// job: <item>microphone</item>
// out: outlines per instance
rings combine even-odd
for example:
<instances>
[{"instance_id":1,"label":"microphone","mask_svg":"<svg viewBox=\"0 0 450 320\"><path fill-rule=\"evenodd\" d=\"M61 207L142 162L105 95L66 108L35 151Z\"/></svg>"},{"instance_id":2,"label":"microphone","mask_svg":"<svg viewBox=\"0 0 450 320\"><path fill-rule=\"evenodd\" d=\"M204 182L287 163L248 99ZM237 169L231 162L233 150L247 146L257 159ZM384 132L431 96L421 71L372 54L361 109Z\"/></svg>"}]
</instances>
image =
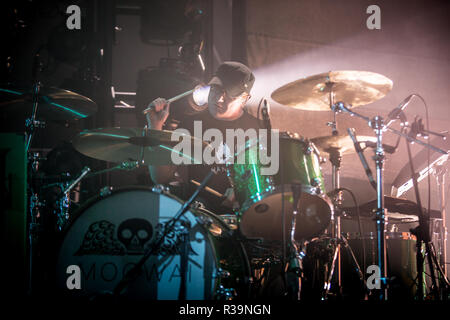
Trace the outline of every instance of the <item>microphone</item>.
<instances>
[{"instance_id":1,"label":"microphone","mask_svg":"<svg viewBox=\"0 0 450 320\"><path fill-rule=\"evenodd\" d=\"M266 127L266 129L271 130L271 124L269 114L270 110L270 106L266 98L263 101L263 106L261 110L262 117Z\"/></svg>"},{"instance_id":2,"label":"microphone","mask_svg":"<svg viewBox=\"0 0 450 320\"><path fill-rule=\"evenodd\" d=\"M360 159L362 164L370 183L375 190L376 190L377 186L376 182L373 177L372 172L366 160L362 150L359 143L356 138L354 134L354 129L352 128L348 128L347 130L349 135L353 142L354 146L355 149Z\"/></svg>"},{"instance_id":3,"label":"microphone","mask_svg":"<svg viewBox=\"0 0 450 320\"><path fill-rule=\"evenodd\" d=\"M386 127L387 127L391 124L398 118L399 118L402 113L403 110L407 107L411 100L414 96L414 94L411 94L406 98L395 108L388 114ZM402 122L405 122L405 117L402 117Z\"/></svg>"}]
</instances>

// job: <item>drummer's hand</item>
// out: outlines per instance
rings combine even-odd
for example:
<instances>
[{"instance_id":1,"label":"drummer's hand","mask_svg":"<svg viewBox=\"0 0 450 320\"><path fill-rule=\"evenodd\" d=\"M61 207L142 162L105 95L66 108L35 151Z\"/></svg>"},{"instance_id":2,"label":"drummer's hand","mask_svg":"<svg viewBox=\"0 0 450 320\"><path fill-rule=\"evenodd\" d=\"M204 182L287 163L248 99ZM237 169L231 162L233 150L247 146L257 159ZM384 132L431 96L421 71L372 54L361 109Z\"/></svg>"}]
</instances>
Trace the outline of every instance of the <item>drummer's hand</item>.
<instances>
[{"instance_id":1,"label":"drummer's hand","mask_svg":"<svg viewBox=\"0 0 450 320\"><path fill-rule=\"evenodd\" d=\"M166 99L162 98L157 98L150 103L149 106L151 109L149 112L151 129L160 130L162 130L162 128L169 115L169 111L170 103L168 103Z\"/></svg>"},{"instance_id":2,"label":"drummer's hand","mask_svg":"<svg viewBox=\"0 0 450 320\"><path fill-rule=\"evenodd\" d=\"M223 196L225 198L221 205L227 207L234 208L236 204L235 198L235 194L233 188L227 188Z\"/></svg>"}]
</instances>

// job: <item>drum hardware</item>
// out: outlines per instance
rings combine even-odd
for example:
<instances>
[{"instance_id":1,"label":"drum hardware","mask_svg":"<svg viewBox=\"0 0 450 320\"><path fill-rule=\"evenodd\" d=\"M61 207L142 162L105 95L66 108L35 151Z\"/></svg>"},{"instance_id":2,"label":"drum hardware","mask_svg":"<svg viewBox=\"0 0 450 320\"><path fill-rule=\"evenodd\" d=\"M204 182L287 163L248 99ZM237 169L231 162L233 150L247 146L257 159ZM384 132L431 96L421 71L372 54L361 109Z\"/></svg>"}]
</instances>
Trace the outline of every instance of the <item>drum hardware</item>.
<instances>
[{"instance_id":1,"label":"drum hardware","mask_svg":"<svg viewBox=\"0 0 450 320\"><path fill-rule=\"evenodd\" d=\"M350 255L351 259L354 264L355 270L358 275L360 281L364 288L367 288L366 282L361 268L358 262L352 249L344 235L341 234L339 238L337 238L336 248L340 249L335 249L335 253L334 253L332 262L331 267L328 278L324 284L323 291L322 300L327 300L330 294L331 282L332 282L333 274L335 268L335 264L338 260L338 256L340 252L341 244L346 249L348 254ZM340 291L339 294L343 294Z\"/></svg>"},{"instance_id":2,"label":"drum hardware","mask_svg":"<svg viewBox=\"0 0 450 320\"><path fill-rule=\"evenodd\" d=\"M71 184L64 189L62 193L66 196L67 196L72 189L91 171L92 170L88 167L84 167L82 170L82 171L78 177L71 182Z\"/></svg>"},{"instance_id":3,"label":"drum hardware","mask_svg":"<svg viewBox=\"0 0 450 320\"><path fill-rule=\"evenodd\" d=\"M299 207L302 190L302 186L298 184L292 184L291 186L293 197L291 226L289 244L285 242L282 242L283 248L288 248L289 252L288 261L288 265L287 270L295 274L298 278L298 289L294 290L297 294L296 300L300 300L301 286L301 280L302 260L303 256L300 254L301 250L299 248L296 243L295 235L296 231L297 216L299 213ZM285 288L287 292L289 290L287 274L285 271L284 275L285 282ZM283 220L286 220L284 209L282 213L283 217ZM286 261L284 260L285 256L283 256L283 268ZM283 234L283 240L287 239ZM283 229L286 227L282 224Z\"/></svg>"},{"instance_id":4,"label":"drum hardware","mask_svg":"<svg viewBox=\"0 0 450 320\"><path fill-rule=\"evenodd\" d=\"M335 105L341 110L366 121L370 127L374 130L377 138L377 142L374 159L376 164L377 186L377 209L376 213L377 223L377 236L378 242L377 264L381 273L381 280L382 288L379 293L379 300L387 300L387 284L386 255L385 222L385 211L383 185L383 176L384 152L382 141L383 132L387 130L405 138L407 142L409 160L419 211L419 226L417 230L418 243L417 250L417 258L419 277L419 286L423 291L423 275L421 271L424 263L419 263L422 258L420 253L423 241L425 243L430 265L432 266L432 253L430 248L428 231L426 227L427 222L423 216L415 173L410 152L409 142L414 142L436 151L442 154L449 154L447 152L417 139L409 134L404 133L384 125L384 119L380 116L376 116L372 119L350 110L343 102L339 102ZM433 272L433 285L435 284L434 271ZM423 295L419 293L419 299L423 299ZM444 277L447 287L449 281Z\"/></svg>"},{"instance_id":5,"label":"drum hardware","mask_svg":"<svg viewBox=\"0 0 450 320\"><path fill-rule=\"evenodd\" d=\"M214 173L213 171L210 171L192 195L182 206L173 218L170 219L167 223L162 234L151 245L144 253L141 259L130 269L124 274L122 280L114 287L113 294L116 296L120 296L127 287L133 281L139 276L142 271L142 268L144 264L150 257L163 243L167 235L172 232L176 224L182 216L186 213L190 206L203 188L204 188L211 178ZM186 289L184 283L181 290L180 288L179 297L186 297Z\"/></svg>"},{"instance_id":6,"label":"drum hardware","mask_svg":"<svg viewBox=\"0 0 450 320\"><path fill-rule=\"evenodd\" d=\"M28 190L29 222L28 229L29 237L28 280L28 293L32 294L35 281L35 257L37 254L37 245L39 234L42 229L38 220L42 209L45 204L41 202L39 192L34 184L39 167L39 163L42 159L39 154L33 153L31 149L36 130L46 128L46 120L74 120L87 117L97 111L96 105L93 101L87 98L69 91L56 88L48 87L43 86L39 79L40 73L42 70L42 62L38 53L33 56L32 73L32 78L33 84L31 88L14 85L7 85L0 88L1 111L6 113L9 117L16 117L21 118L25 115L30 117L24 119L26 145L25 150L28 154L27 161L28 179L27 184Z\"/></svg>"},{"instance_id":7,"label":"drum hardware","mask_svg":"<svg viewBox=\"0 0 450 320\"><path fill-rule=\"evenodd\" d=\"M332 147L329 151L329 159L332 165L332 189L337 192L332 199L334 208L331 218L331 236L336 242L335 252L333 256L332 264L329 273L328 279L325 284L325 290L322 299L328 299L328 295L331 287L331 282L336 267L337 295L341 296L342 292L341 269L341 225L340 216L342 212L339 208L342 204L342 193L340 190L340 170L342 157L341 148L336 148ZM337 128L337 115L339 111L335 106L335 93L333 89L335 83L327 79L326 84L326 90L325 91L329 93L329 107L333 114L333 121L326 124L331 128L332 133L331 137L338 137L339 134Z\"/></svg>"},{"instance_id":8,"label":"drum hardware","mask_svg":"<svg viewBox=\"0 0 450 320\"><path fill-rule=\"evenodd\" d=\"M103 198L103 197L107 197L107 196L111 195L114 189L112 186L106 186L102 187L99 191L99 196Z\"/></svg>"},{"instance_id":9,"label":"drum hardware","mask_svg":"<svg viewBox=\"0 0 450 320\"><path fill-rule=\"evenodd\" d=\"M410 142L411 141L405 140L406 142L409 161L411 172L411 178L413 182L414 189L417 205L419 209L419 225L410 231L417 237L416 257L418 276L418 299L423 300L425 296L424 284L423 265L425 259L422 252L423 244L425 247L425 251L428 261L432 283L432 293L435 299L442 299L447 293L450 283L436 257L436 254L433 249L431 239L429 223L429 218L426 217L422 208L418 184L411 153ZM420 125L414 125L417 121L417 117L412 126L408 137L415 139L420 132ZM438 284L436 279L435 268L437 269L441 282Z\"/></svg>"},{"instance_id":10,"label":"drum hardware","mask_svg":"<svg viewBox=\"0 0 450 320\"><path fill-rule=\"evenodd\" d=\"M339 150L334 150L329 153L329 159L332 165L332 187L334 195L332 198L334 209L332 214L330 227L331 229L331 237L336 243L335 251L333 257L331 268L330 268L328 277L324 286L325 291L322 297L324 300L328 298L329 292L331 288L331 283L336 268L337 294L339 297L342 293L341 263L341 245L342 241L341 226L341 215L344 212L340 210L342 203L342 192L340 184L340 171L342 156Z\"/></svg>"},{"instance_id":11,"label":"drum hardware","mask_svg":"<svg viewBox=\"0 0 450 320\"><path fill-rule=\"evenodd\" d=\"M94 177L95 176L106 173L114 171L119 170L131 171L139 168L139 162L137 161L124 161L122 162L116 166L109 168L88 173L86 176L86 178Z\"/></svg>"}]
</instances>

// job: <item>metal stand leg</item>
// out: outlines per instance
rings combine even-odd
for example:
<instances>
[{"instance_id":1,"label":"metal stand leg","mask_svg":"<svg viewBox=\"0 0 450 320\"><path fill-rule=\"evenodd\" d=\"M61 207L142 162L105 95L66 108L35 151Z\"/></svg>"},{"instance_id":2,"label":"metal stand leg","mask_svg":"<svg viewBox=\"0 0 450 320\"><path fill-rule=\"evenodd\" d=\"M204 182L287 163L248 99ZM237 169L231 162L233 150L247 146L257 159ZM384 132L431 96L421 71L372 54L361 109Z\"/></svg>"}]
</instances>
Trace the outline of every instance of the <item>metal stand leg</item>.
<instances>
[{"instance_id":1,"label":"metal stand leg","mask_svg":"<svg viewBox=\"0 0 450 320\"><path fill-rule=\"evenodd\" d=\"M439 202L442 219L440 231L439 251L439 258L440 264L443 269L444 276L447 277L448 273L447 272L447 239L446 216L446 196L445 192L446 192L445 184L446 168L442 166L438 166L435 171L436 179L437 184L439 192Z\"/></svg>"},{"instance_id":2,"label":"metal stand leg","mask_svg":"<svg viewBox=\"0 0 450 320\"><path fill-rule=\"evenodd\" d=\"M381 278L381 288L379 294L379 300L388 300L387 282L386 284L387 276L386 241L385 232L385 223L386 225L385 216L384 196L383 185L384 181L383 179L384 151L382 143L382 135L384 126L383 122L383 118L376 116L371 123L371 125L375 132L377 137L377 146L375 152L375 156L377 183L377 207L376 216L377 238L377 263L380 270Z\"/></svg>"},{"instance_id":3,"label":"metal stand leg","mask_svg":"<svg viewBox=\"0 0 450 320\"><path fill-rule=\"evenodd\" d=\"M296 300L300 300L301 292L301 282L302 262L300 254L299 255L300 250L297 245L295 239L296 223L298 212L299 203L302 191L302 186L294 184L291 186L293 194L293 210L291 227L290 234L290 250L289 271L294 273L298 280L298 284Z\"/></svg>"},{"instance_id":4,"label":"metal stand leg","mask_svg":"<svg viewBox=\"0 0 450 320\"><path fill-rule=\"evenodd\" d=\"M341 293L342 284L341 273L341 258L340 241L339 241L341 234L341 227L340 214L339 210L334 210L334 214L332 218L331 225L331 237L336 240L336 251L333 260L332 267L330 271L330 277L329 282L331 282L332 273L334 272L334 267L336 270L336 280L338 292L337 293L339 296ZM332 186L333 190L340 190L340 173L341 161L342 157L339 151L330 154L330 160L332 164ZM336 195L333 201L335 208L339 207L342 203L342 192L339 191Z\"/></svg>"}]
</instances>

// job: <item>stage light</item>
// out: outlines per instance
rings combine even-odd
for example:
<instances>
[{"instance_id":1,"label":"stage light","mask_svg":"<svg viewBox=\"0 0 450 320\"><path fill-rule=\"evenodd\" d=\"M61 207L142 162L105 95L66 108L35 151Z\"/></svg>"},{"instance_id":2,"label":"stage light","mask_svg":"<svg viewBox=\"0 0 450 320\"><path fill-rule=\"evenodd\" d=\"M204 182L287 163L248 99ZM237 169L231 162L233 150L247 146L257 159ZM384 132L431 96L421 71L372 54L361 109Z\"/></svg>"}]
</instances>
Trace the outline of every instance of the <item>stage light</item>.
<instances>
[{"instance_id":1,"label":"stage light","mask_svg":"<svg viewBox=\"0 0 450 320\"><path fill-rule=\"evenodd\" d=\"M201 106L205 105L208 101L208 98L210 90L210 86L203 86L199 85L194 89L193 96L193 100L196 105Z\"/></svg>"}]
</instances>

